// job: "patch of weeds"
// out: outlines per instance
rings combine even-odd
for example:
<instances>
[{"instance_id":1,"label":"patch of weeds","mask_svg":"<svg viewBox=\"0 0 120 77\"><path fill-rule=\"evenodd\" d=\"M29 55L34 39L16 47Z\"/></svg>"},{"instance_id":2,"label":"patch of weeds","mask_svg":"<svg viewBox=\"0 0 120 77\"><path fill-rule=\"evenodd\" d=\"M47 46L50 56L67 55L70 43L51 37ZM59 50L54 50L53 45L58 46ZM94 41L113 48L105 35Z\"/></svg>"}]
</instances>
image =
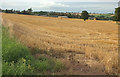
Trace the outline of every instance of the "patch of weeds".
<instances>
[{"instance_id":1,"label":"patch of weeds","mask_svg":"<svg viewBox=\"0 0 120 77\"><path fill-rule=\"evenodd\" d=\"M45 75L47 71L48 72L52 72L51 73L57 70L61 70L63 65L61 65L63 64L52 59L42 56L41 56L37 59L36 59L31 55L33 54L44 53L48 54L48 52L41 51L37 49L35 49L35 52L31 54L29 48L28 48L20 43L15 40L17 39L11 38L10 37L7 29L3 27L2 34L2 46L3 44L2 49L3 49L2 52L3 55L1 56L3 57L2 62L2 74L5 75L31 75L35 74L33 75L38 74Z\"/></svg>"},{"instance_id":2,"label":"patch of weeds","mask_svg":"<svg viewBox=\"0 0 120 77\"><path fill-rule=\"evenodd\" d=\"M65 66L63 65L64 64L59 61L57 61L55 62L54 71L58 71L58 72L65 68Z\"/></svg>"},{"instance_id":3,"label":"patch of weeds","mask_svg":"<svg viewBox=\"0 0 120 77\"><path fill-rule=\"evenodd\" d=\"M43 57L45 56L40 56L37 61L36 61L34 65L35 67L35 69L39 70L41 72L45 72L49 71L50 72L54 72L62 70L64 66L61 62L53 60L54 59Z\"/></svg>"},{"instance_id":4,"label":"patch of weeds","mask_svg":"<svg viewBox=\"0 0 120 77\"><path fill-rule=\"evenodd\" d=\"M16 62L20 59L24 57L25 58L27 56L31 55L29 51L30 51L27 47L23 45L16 41L16 39L12 38L11 39L8 32L8 28L3 27L2 30L2 57L4 61L11 62L13 61Z\"/></svg>"},{"instance_id":5,"label":"patch of weeds","mask_svg":"<svg viewBox=\"0 0 120 77\"><path fill-rule=\"evenodd\" d=\"M10 62L4 62L3 60L2 65L3 70L2 68L2 74L5 75L32 75L34 70L33 66L32 68L31 65L27 65L26 62L26 61L23 57L22 59L17 62L17 63L12 62L8 63Z\"/></svg>"},{"instance_id":6,"label":"patch of weeds","mask_svg":"<svg viewBox=\"0 0 120 77\"><path fill-rule=\"evenodd\" d=\"M120 27L120 22L116 21L116 22Z\"/></svg>"}]
</instances>

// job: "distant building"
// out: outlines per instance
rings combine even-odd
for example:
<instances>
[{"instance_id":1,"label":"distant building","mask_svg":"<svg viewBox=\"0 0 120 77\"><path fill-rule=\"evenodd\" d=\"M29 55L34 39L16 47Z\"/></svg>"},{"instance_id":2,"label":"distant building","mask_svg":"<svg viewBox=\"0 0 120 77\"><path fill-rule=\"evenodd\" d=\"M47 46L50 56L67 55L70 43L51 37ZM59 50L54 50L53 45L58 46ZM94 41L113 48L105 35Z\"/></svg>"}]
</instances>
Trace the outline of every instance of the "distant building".
<instances>
[{"instance_id":1,"label":"distant building","mask_svg":"<svg viewBox=\"0 0 120 77\"><path fill-rule=\"evenodd\" d=\"M120 0L118 3L118 7L120 7Z\"/></svg>"},{"instance_id":2,"label":"distant building","mask_svg":"<svg viewBox=\"0 0 120 77\"><path fill-rule=\"evenodd\" d=\"M46 17L48 15L38 15L41 16L45 16Z\"/></svg>"},{"instance_id":3,"label":"distant building","mask_svg":"<svg viewBox=\"0 0 120 77\"><path fill-rule=\"evenodd\" d=\"M58 18L68 18L68 16L58 16Z\"/></svg>"},{"instance_id":4,"label":"distant building","mask_svg":"<svg viewBox=\"0 0 120 77\"><path fill-rule=\"evenodd\" d=\"M47 15L35 14L38 16L47 16Z\"/></svg>"},{"instance_id":5,"label":"distant building","mask_svg":"<svg viewBox=\"0 0 120 77\"><path fill-rule=\"evenodd\" d=\"M92 20L96 20L96 17L90 17L87 19Z\"/></svg>"}]
</instances>

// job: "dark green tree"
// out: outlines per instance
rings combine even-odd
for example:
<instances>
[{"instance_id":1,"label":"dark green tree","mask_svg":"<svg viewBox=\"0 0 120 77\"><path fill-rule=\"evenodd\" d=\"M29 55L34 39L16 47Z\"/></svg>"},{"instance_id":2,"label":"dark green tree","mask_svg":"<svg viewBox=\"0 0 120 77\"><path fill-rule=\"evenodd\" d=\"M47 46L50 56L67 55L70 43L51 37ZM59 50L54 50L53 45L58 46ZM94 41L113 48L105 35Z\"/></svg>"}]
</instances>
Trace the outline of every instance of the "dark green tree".
<instances>
[{"instance_id":1,"label":"dark green tree","mask_svg":"<svg viewBox=\"0 0 120 77\"><path fill-rule=\"evenodd\" d=\"M120 21L120 7L119 7L115 9L115 15L113 20L118 21Z\"/></svg>"},{"instance_id":2,"label":"dark green tree","mask_svg":"<svg viewBox=\"0 0 120 77\"><path fill-rule=\"evenodd\" d=\"M88 19L89 15L87 11L82 11L81 16L82 19L84 19L84 21Z\"/></svg>"},{"instance_id":3,"label":"dark green tree","mask_svg":"<svg viewBox=\"0 0 120 77\"><path fill-rule=\"evenodd\" d=\"M6 8L5 13L8 13L8 10Z\"/></svg>"},{"instance_id":4,"label":"dark green tree","mask_svg":"<svg viewBox=\"0 0 120 77\"><path fill-rule=\"evenodd\" d=\"M70 18L72 18L72 14L70 12L67 16Z\"/></svg>"},{"instance_id":5,"label":"dark green tree","mask_svg":"<svg viewBox=\"0 0 120 77\"><path fill-rule=\"evenodd\" d=\"M32 10L33 12L32 8L31 8L27 10L29 14L32 14Z\"/></svg>"},{"instance_id":6,"label":"dark green tree","mask_svg":"<svg viewBox=\"0 0 120 77\"><path fill-rule=\"evenodd\" d=\"M0 12L2 12L2 9L0 7Z\"/></svg>"},{"instance_id":7,"label":"dark green tree","mask_svg":"<svg viewBox=\"0 0 120 77\"><path fill-rule=\"evenodd\" d=\"M28 15L28 11L24 10L20 13L23 14L24 14Z\"/></svg>"}]
</instances>

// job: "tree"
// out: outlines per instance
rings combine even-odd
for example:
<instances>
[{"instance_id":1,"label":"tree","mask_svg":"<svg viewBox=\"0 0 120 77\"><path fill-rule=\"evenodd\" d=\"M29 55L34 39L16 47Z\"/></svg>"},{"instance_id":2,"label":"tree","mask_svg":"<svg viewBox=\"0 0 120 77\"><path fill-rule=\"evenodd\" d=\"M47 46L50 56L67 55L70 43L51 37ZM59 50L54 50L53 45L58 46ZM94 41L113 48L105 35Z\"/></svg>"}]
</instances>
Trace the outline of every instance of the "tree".
<instances>
[{"instance_id":1,"label":"tree","mask_svg":"<svg viewBox=\"0 0 120 77\"><path fill-rule=\"evenodd\" d=\"M0 12L2 12L2 9L0 7Z\"/></svg>"},{"instance_id":2,"label":"tree","mask_svg":"<svg viewBox=\"0 0 120 77\"><path fill-rule=\"evenodd\" d=\"M70 12L67 16L70 18L72 18L72 14Z\"/></svg>"},{"instance_id":3,"label":"tree","mask_svg":"<svg viewBox=\"0 0 120 77\"><path fill-rule=\"evenodd\" d=\"M120 21L120 7L119 7L115 9L115 15L113 20L118 21Z\"/></svg>"},{"instance_id":4,"label":"tree","mask_svg":"<svg viewBox=\"0 0 120 77\"><path fill-rule=\"evenodd\" d=\"M6 8L5 13L8 13L8 10Z\"/></svg>"},{"instance_id":5,"label":"tree","mask_svg":"<svg viewBox=\"0 0 120 77\"><path fill-rule=\"evenodd\" d=\"M32 10L33 12L32 8L31 8L27 10L29 14L32 14Z\"/></svg>"},{"instance_id":6,"label":"tree","mask_svg":"<svg viewBox=\"0 0 120 77\"><path fill-rule=\"evenodd\" d=\"M87 18L88 20L89 15L87 11L82 11L81 18L84 19L84 22Z\"/></svg>"},{"instance_id":7,"label":"tree","mask_svg":"<svg viewBox=\"0 0 120 77\"><path fill-rule=\"evenodd\" d=\"M24 14L28 15L28 11L24 10L20 13L23 14Z\"/></svg>"}]
</instances>

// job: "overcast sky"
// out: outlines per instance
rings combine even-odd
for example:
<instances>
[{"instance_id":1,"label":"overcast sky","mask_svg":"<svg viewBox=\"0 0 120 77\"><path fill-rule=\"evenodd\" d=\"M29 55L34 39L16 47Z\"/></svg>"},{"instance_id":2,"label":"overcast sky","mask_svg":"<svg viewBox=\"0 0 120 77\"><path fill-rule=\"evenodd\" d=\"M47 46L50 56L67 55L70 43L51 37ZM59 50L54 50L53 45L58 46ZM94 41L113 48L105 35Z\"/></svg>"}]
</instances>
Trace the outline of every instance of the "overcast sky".
<instances>
[{"instance_id":1,"label":"overcast sky","mask_svg":"<svg viewBox=\"0 0 120 77\"><path fill-rule=\"evenodd\" d=\"M120 1L120 0L1 0L0 4L0 8L5 9L16 9L21 10L31 8L35 9L40 8L38 9L43 8L48 8L49 9L51 7L70 7L70 6L62 4L63 3L56 3L59 2L116 2Z\"/></svg>"},{"instance_id":2,"label":"overcast sky","mask_svg":"<svg viewBox=\"0 0 120 77\"><path fill-rule=\"evenodd\" d=\"M40 2L41 1L48 2L52 1L57 2L118 2L120 0L0 0L3 2L20 2L18 1L22 2L26 2L24 1L31 2L38 2L36 1Z\"/></svg>"}]
</instances>

